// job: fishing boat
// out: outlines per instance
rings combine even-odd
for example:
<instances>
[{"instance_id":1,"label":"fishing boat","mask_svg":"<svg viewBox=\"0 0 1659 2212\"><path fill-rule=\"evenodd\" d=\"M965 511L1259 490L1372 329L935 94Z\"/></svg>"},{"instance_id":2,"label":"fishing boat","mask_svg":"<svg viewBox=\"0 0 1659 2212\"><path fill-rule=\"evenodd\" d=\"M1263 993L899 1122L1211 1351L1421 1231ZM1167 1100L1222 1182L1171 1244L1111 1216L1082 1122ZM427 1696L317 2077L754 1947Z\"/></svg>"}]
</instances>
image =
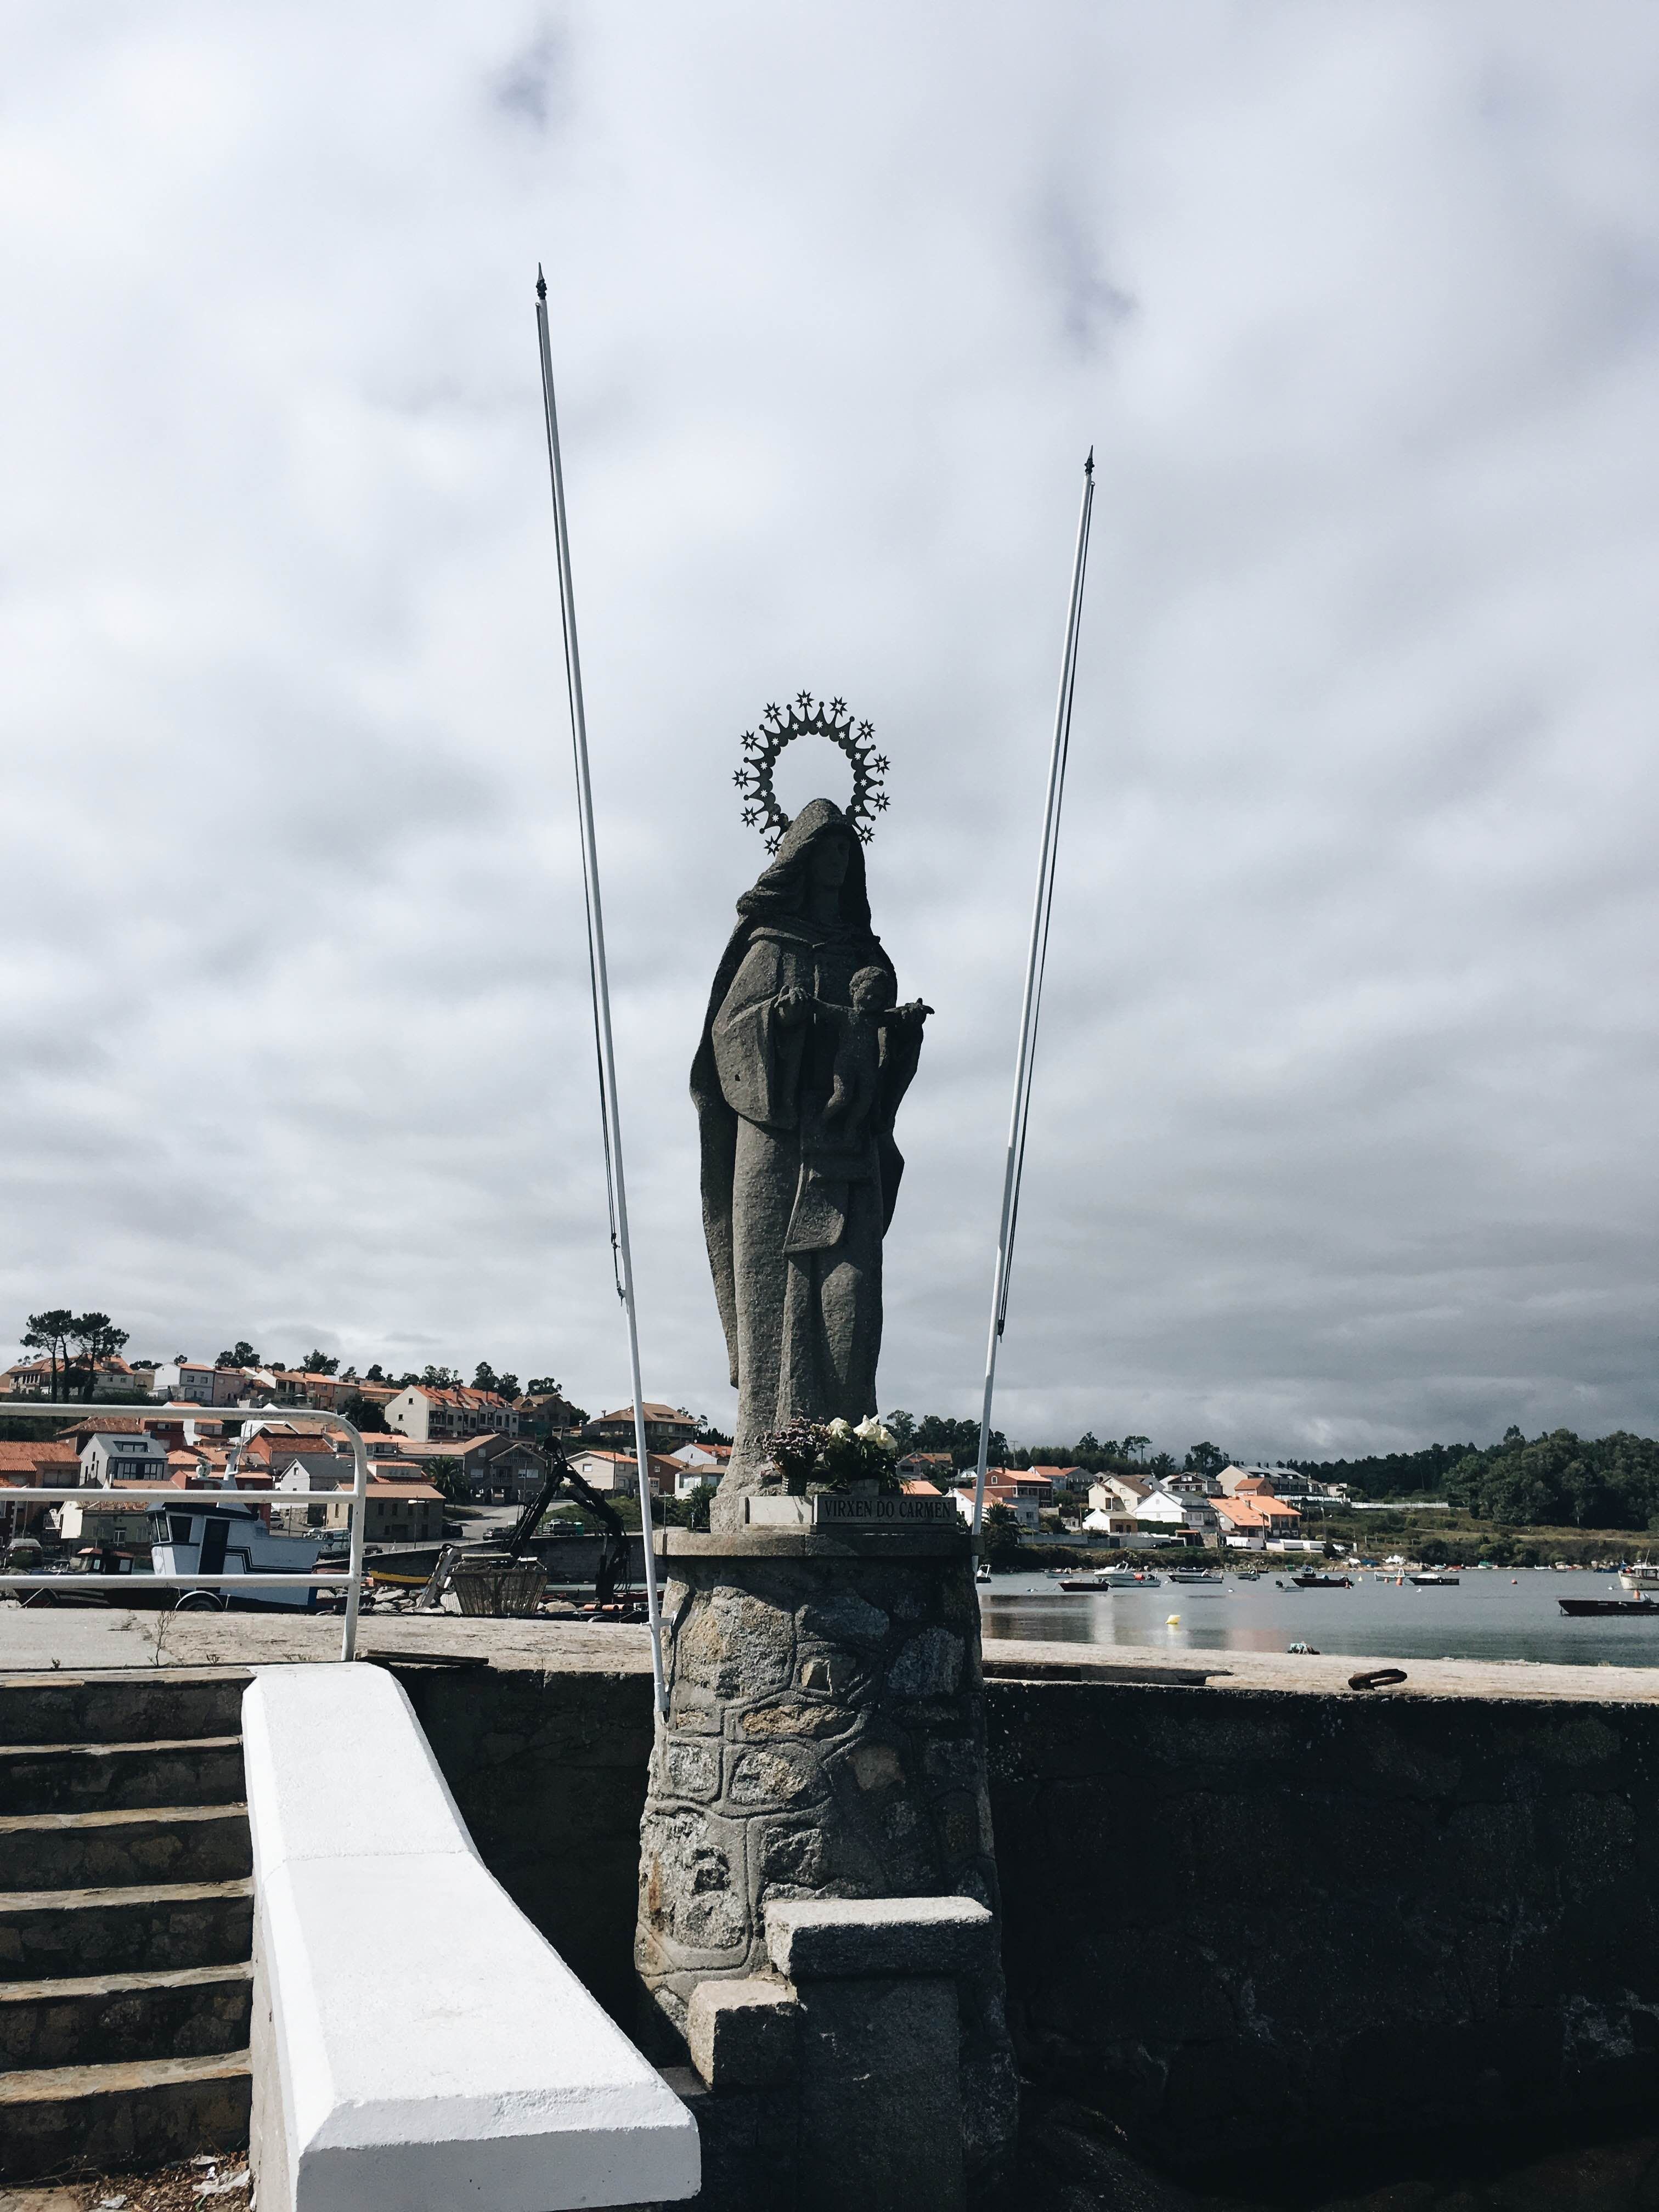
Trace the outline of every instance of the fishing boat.
<instances>
[{"instance_id":1,"label":"fishing boat","mask_svg":"<svg viewBox=\"0 0 1659 2212\"><path fill-rule=\"evenodd\" d=\"M289 1575L305 1577L314 1571L319 1546L315 1539L273 1536L254 1504L222 1490L210 1494L185 1493L152 1510L149 1516L152 1565L155 1576ZM297 1582L292 1591L267 1586L237 1593L219 1586L185 1591L178 1599L178 1610L315 1611L317 1591L312 1583ZM170 1600L173 1593L162 1585L162 1601Z\"/></svg>"},{"instance_id":2,"label":"fishing boat","mask_svg":"<svg viewBox=\"0 0 1659 2212\"><path fill-rule=\"evenodd\" d=\"M1560 1598L1558 1601L1561 1613L1567 1617L1582 1618L1631 1617L1659 1617L1659 1598L1639 1595L1615 1599Z\"/></svg>"},{"instance_id":3,"label":"fishing boat","mask_svg":"<svg viewBox=\"0 0 1659 2212\"><path fill-rule=\"evenodd\" d=\"M1293 1574L1291 1578L1292 1586L1300 1589L1348 1589L1352 1587L1352 1579L1346 1576L1334 1576L1309 1572Z\"/></svg>"},{"instance_id":4,"label":"fishing boat","mask_svg":"<svg viewBox=\"0 0 1659 2212\"><path fill-rule=\"evenodd\" d=\"M175 1593L163 1586L157 1586L149 1574L137 1569L133 1553L110 1545L86 1546L65 1560L47 1564L36 1545L34 1559L23 1558L15 1563L21 1571L52 1575L54 1587L35 1587L21 1595L23 1607L116 1607L125 1610L159 1610L172 1605Z\"/></svg>"},{"instance_id":5,"label":"fishing boat","mask_svg":"<svg viewBox=\"0 0 1659 2212\"><path fill-rule=\"evenodd\" d=\"M389 1547L384 1545L365 1553L364 1571L367 1580L391 1590L422 1589L428 1582L446 1547L441 1543L430 1542ZM539 1557L550 1566L566 1537L534 1537L520 1546L520 1557ZM488 1559L505 1558L508 1540L505 1534L463 1547L467 1558Z\"/></svg>"},{"instance_id":6,"label":"fishing boat","mask_svg":"<svg viewBox=\"0 0 1659 2212\"><path fill-rule=\"evenodd\" d=\"M363 1565L366 1579L374 1585L392 1590L423 1589L435 1569L443 1547L441 1543L381 1548L365 1554ZM482 1555L489 1548L483 1546L469 1547L469 1551Z\"/></svg>"},{"instance_id":7,"label":"fishing boat","mask_svg":"<svg viewBox=\"0 0 1659 2212\"><path fill-rule=\"evenodd\" d=\"M1101 1571L1087 1575L1062 1576L1059 1583L1060 1590L1070 1592L1094 1592L1121 1589L1131 1589L1159 1586L1159 1578L1154 1575L1136 1573L1124 1567Z\"/></svg>"},{"instance_id":8,"label":"fishing boat","mask_svg":"<svg viewBox=\"0 0 1659 2212\"><path fill-rule=\"evenodd\" d=\"M1167 1579L1170 1584L1220 1589L1225 1587L1221 1575L1209 1571L1191 1569L1174 1569L1168 1573Z\"/></svg>"},{"instance_id":9,"label":"fishing boat","mask_svg":"<svg viewBox=\"0 0 1659 2212\"><path fill-rule=\"evenodd\" d=\"M1412 1574L1409 1578L1413 1584L1419 1587L1449 1586L1457 1585L1461 1580L1458 1574L1426 1571Z\"/></svg>"},{"instance_id":10,"label":"fishing boat","mask_svg":"<svg viewBox=\"0 0 1659 2212\"><path fill-rule=\"evenodd\" d=\"M1648 1594L1659 1595L1659 1565L1647 1559L1622 1567L1619 1578L1621 1589L1629 1595Z\"/></svg>"}]
</instances>

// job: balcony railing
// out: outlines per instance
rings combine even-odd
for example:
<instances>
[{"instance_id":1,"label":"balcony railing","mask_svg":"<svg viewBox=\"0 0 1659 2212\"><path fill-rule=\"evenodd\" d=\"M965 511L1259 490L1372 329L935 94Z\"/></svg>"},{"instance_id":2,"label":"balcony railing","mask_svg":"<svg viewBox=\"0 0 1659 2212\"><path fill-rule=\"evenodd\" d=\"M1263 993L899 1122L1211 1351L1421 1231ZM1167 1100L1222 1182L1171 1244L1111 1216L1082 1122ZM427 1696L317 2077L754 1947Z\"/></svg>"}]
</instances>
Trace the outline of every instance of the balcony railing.
<instances>
[{"instance_id":1,"label":"balcony railing","mask_svg":"<svg viewBox=\"0 0 1659 2212\"><path fill-rule=\"evenodd\" d=\"M350 1524L349 1557L345 1573L149 1575L134 1578L153 1588L175 1588L181 1592L222 1588L228 1590L305 1586L344 1591L346 1601L341 1658L354 1659L362 1590L368 1462L364 1437L354 1424L339 1414L310 1408L283 1408L283 1422L345 1431L354 1461L354 1480L348 1509ZM42 1402L29 1400L30 1418L60 1416L75 1422L122 1416L166 1425L198 1419L258 1417L263 1409L231 1407L179 1409L100 1401ZM0 1505L24 1503L79 1503L116 1495L104 1486L82 1484L73 1487L0 1487ZM62 1573L0 1573L0 1589L72 1590L83 1580L94 1587L100 1578ZM118 1494L124 1501L204 1499L218 1493L166 1484L123 1483ZM238 1491L228 1494L246 1502L278 1494Z\"/></svg>"}]
</instances>

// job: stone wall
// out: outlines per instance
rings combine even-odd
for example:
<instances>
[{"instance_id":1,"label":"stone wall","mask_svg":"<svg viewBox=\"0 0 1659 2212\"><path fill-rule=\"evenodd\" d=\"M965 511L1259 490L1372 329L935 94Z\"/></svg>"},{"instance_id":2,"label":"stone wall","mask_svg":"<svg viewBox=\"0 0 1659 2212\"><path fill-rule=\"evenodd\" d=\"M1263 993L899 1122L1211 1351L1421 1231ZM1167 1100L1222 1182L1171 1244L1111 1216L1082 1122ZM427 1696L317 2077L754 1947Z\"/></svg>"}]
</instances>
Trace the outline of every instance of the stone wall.
<instances>
[{"instance_id":1,"label":"stone wall","mask_svg":"<svg viewBox=\"0 0 1659 2212\"><path fill-rule=\"evenodd\" d=\"M993 1680L986 1686L994 1826L1001 1876L1011 2020L1027 2079L1111 2116L1139 2155L1193 2182L1237 2186L1339 2159L1358 2180L1437 2131L1503 2142L1541 2124L1582 2134L1649 2124L1659 2064L1659 1677L1573 1669L1574 1698L1493 1695L1510 1669L1463 1669L1489 1681L1480 1695L1416 1695L1437 1670L1413 1662L1405 1697L1187 1683ZM637 1843L651 1737L649 1680L633 1655L616 1673L502 1665L472 1673L399 1669L486 1862L624 2027L638 2028L632 1940ZM1018 1647L990 1645L1000 1668Z\"/></svg>"},{"instance_id":2,"label":"stone wall","mask_svg":"<svg viewBox=\"0 0 1659 2212\"><path fill-rule=\"evenodd\" d=\"M1295 1694L1281 1690L1003 1681L989 1697L991 1789L1003 1894L1011 2021L1025 2075L1109 2115L1137 2152L1166 2172L1217 2185L1386 2161L1437 2136L1513 2142L1541 2128L1590 2130L1651 2114L1659 2057L1659 1705Z\"/></svg>"}]
</instances>

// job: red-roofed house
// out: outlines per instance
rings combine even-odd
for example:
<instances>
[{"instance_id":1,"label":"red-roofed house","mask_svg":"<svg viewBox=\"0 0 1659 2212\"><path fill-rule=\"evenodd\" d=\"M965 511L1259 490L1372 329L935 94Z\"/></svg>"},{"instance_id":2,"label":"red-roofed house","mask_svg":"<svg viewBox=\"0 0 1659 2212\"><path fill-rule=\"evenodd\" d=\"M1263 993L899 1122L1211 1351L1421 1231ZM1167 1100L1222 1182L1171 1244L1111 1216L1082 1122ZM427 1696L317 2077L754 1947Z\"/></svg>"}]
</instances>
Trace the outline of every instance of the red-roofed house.
<instances>
[{"instance_id":1,"label":"red-roofed house","mask_svg":"<svg viewBox=\"0 0 1659 2212\"><path fill-rule=\"evenodd\" d=\"M688 1411L653 1401L642 1403L647 1451L669 1454L695 1440L697 1421ZM601 1414L588 1423L582 1434L602 1448L629 1449L635 1443L635 1411L631 1404Z\"/></svg>"},{"instance_id":2,"label":"red-roofed house","mask_svg":"<svg viewBox=\"0 0 1659 2212\"><path fill-rule=\"evenodd\" d=\"M1089 1471L1079 1466L1071 1465L1035 1464L1029 1472L1048 1481L1051 1494L1081 1497L1087 1494L1091 1480Z\"/></svg>"},{"instance_id":3,"label":"red-roofed house","mask_svg":"<svg viewBox=\"0 0 1659 2212\"><path fill-rule=\"evenodd\" d=\"M9 1488L76 1487L81 1476L78 1458L73 1444L64 1441L40 1442L0 1439L0 1484ZM0 1524L10 1536L52 1510L43 1503L7 1499L0 1487Z\"/></svg>"},{"instance_id":4,"label":"red-roofed house","mask_svg":"<svg viewBox=\"0 0 1659 2212\"><path fill-rule=\"evenodd\" d=\"M985 1508L988 1513L994 1504L1012 1510L1020 1528L1035 1530L1039 1527L1039 1490L1046 1490L1046 1484L1030 1482L1022 1471L988 1468L984 1496ZM954 1493L960 1513L971 1524L975 1485L970 1478L955 1487Z\"/></svg>"},{"instance_id":5,"label":"red-roofed house","mask_svg":"<svg viewBox=\"0 0 1659 2212\"><path fill-rule=\"evenodd\" d=\"M948 1452L913 1451L901 1456L897 1462L897 1471L901 1476L911 1476L948 1485L955 1472L954 1461Z\"/></svg>"}]
</instances>

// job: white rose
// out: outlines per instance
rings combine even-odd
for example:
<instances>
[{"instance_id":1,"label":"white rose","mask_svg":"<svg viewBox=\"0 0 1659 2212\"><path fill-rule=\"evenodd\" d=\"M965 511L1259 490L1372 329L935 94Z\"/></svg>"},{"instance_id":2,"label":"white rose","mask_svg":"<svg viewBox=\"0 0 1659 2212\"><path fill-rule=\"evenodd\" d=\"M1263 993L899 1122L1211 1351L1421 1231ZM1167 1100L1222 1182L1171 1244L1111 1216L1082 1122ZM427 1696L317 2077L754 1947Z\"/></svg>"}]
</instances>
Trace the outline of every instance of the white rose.
<instances>
[{"instance_id":1,"label":"white rose","mask_svg":"<svg viewBox=\"0 0 1659 2212\"><path fill-rule=\"evenodd\" d=\"M896 1455L897 1448L896 1440L890 1431L873 1415L860 1423L854 1432L860 1440L875 1444L884 1452Z\"/></svg>"},{"instance_id":2,"label":"white rose","mask_svg":"<svg viewBox=\"0 0 1659 2212\"><path fill-rule=\"evenodd\" d=\"M850 1425L845 1419L838 1418L830 1421L827 1425L827 1434L839 1439L846 1438L854 1433Z\"/></svg>"}]
</instances>

